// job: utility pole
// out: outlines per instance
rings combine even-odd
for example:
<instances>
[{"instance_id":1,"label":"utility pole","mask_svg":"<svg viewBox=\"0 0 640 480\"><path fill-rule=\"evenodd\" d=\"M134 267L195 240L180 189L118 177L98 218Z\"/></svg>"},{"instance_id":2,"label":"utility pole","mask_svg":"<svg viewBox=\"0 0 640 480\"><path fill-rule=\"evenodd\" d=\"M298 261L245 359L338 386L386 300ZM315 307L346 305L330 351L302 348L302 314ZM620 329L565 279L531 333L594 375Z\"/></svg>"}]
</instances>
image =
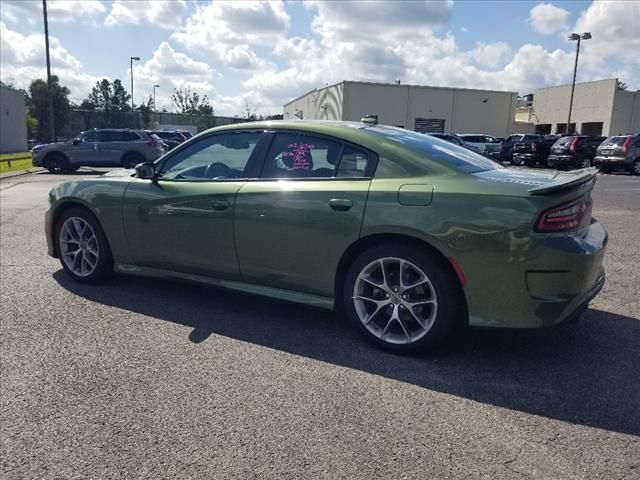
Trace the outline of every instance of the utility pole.
<instances>
[{"instance_id":1,"label":"utility pole","mask_svg":"<svg viewBox=\"0 0 640 480\"><path fill-rule=\"evenodd\" d=\"M45 35L46 58L47 76L47 92L48 98L49 120L50 140L53 144L56 140L54 118L52 91L51 69L50 66L49 40L48 31L47 5L46 0L42 0L43 4L44 27Z\"/></svg>"}]
</instances>

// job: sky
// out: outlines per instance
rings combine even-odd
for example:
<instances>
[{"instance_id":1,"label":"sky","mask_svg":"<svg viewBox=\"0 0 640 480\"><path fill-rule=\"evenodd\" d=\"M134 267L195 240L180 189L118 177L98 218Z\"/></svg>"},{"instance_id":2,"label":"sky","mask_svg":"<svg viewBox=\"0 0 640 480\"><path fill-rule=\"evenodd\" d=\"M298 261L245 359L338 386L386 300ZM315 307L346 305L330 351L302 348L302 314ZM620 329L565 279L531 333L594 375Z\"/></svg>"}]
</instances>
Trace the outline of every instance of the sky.
<instances>
[{"instance_id":1,"label":"sky","mask_svg":"<svg viewBox=\"0 0 640 480\"><path fill-rule=\"evenodd\" d=\"M490 89L532 93L536 88L571 83L576 43L566 40L570 32L591 32L593 39L582 42L577 82L618 77L634 90L640 88L640 1L476 1L468 0L408 1L253 1L113 0L47 0L52 71L71 92L70 99L79 104L99 79L121 79L129 91L131 55L142 59L134 64L134 99L137 104L149 97L155 84L157 107L175 111L170 96L175 88L188 87L208 97L217 114L245 116L247 109L259 114L281 113L283 104L312 89L344 80L353 80ZM46 77L42 6L41 0L0 0L0 79L25 89L32 79Z\"/></svg>"}]
</instances>

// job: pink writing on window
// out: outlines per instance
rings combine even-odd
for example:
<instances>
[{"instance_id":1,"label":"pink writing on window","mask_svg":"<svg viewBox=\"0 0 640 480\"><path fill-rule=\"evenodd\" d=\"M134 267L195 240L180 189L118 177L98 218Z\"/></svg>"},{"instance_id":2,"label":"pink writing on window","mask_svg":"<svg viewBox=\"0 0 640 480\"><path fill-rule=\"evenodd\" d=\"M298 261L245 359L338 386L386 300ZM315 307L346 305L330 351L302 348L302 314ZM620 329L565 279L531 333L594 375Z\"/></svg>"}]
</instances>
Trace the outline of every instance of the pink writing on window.
<instances>
[{"instance_id":1,"label":"pink writing on window","mask_svg":"<svg viewBox=\"0 0 640 480\"><path fill-rule=\"evenodd\" d=\"M314 144L298 143L293 143L288 145L288 150L282 153L283 161L288 168L292 170L297 170L299 169L308 170L312 168L312 163L310 150L314 148Z\"/></svg>"}]
</instances>

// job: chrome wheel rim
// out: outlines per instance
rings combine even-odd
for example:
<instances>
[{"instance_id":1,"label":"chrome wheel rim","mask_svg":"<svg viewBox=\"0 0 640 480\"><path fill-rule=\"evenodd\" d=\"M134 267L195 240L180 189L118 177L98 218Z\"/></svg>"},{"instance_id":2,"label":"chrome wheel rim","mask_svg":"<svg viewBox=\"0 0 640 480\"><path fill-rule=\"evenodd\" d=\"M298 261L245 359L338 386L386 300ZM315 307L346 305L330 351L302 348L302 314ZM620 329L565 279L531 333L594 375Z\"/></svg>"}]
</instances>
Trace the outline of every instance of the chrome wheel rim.
<instances>
[{"instance_id":1,"label":"chrome wheel rim","mask_svg":"<svg viewBox=\"0 0 640 480\"><path fill-rule=\"evenodd\" d=\"M92 274L96 268L99 256L99 248L96 234L88 222L80 217L69 217L61 226L59 233L59 244L60 256L67 267L76 275L82 277L86 277Z\"/></svg>"},{"instance_id":2,"label":"chrome wheel rim","mask_svg":"<svg viewBox=\"0 0 640 480\"><path fill-rule=\"evenodd\" d=\"M634 170L637 175L640 175L640 160L636 160L634 164Z\"/></svg>"},{"instance_id":3,"label":"chrome wheel rim","mask_svg":"<svg viewBox=\"0 0 640 480\"><path fill-rule=\"evenodd\" d=\"M583 159L581 165L582 168L589 168L591 165L591 163L589 159Z\"/></svg>"},{"instance_id":4,"label":"chrome wheel rim","mask_svg":"<svg viewBox=\"0 0 640 480\"><path fill-rule=\"evenodd\" d=\"M417 341L426 335L433 326L437 312L437 297L431 281L428 277L418 266L404 259L395 257L385 257L376 260L365 266L359 274L354 285L353 296L354 307L359 319L368 331L380 340L394 344L408 344Z\"/></svg>"}]
</instances>

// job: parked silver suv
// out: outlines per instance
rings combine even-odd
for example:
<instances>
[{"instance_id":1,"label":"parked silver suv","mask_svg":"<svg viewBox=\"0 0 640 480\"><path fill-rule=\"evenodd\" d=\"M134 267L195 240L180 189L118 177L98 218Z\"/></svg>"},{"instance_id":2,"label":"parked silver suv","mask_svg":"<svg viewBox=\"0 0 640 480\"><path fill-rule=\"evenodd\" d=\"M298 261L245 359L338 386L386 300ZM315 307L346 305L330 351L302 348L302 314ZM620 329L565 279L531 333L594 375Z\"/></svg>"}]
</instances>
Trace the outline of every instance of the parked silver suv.
<instances>
[{"instance_id":1,"label":"parked silver suv","mask_svg":"<svg viewBox=\"0 0 640 480\"><path fill-rule=\"evenodd\" d=\"M94 129L82 133L78 136L66 142L61 142L36 146L32 151L32 165L45 167L52 173L58 173L73 172L82 166L103 167L116 167L133 168L139 163L154 160L164 153L162 143L158 137L152 134L148 134L141 130L119 129Z\"/></svg>"},{"instance_id":2,"label":"parked silver suv","mask_svg":"<svg viewBox=\"0 0 640 480\"><path fill-rule=\"evenodd\" d=\"M597 149L593 164L605 173L615 169L621 169L626 170L635 175L640 175L640 135L620 135L607 138Z\"/></svg>"}]
</instances>

